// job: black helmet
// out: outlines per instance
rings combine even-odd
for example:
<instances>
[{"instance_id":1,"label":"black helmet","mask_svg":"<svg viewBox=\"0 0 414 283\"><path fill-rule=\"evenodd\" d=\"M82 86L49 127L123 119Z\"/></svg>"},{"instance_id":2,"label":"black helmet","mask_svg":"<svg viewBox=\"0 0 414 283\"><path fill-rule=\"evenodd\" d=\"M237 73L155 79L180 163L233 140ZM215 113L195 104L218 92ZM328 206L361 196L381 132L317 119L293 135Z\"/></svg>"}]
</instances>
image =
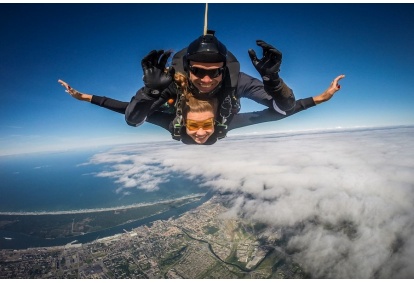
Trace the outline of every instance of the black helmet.
<instances>
[{"instance_id":1,"label":"black helmet","mask_svg":"<svg viewBox=\"0 0 414 283\"><path fill-rule=\"evenodd\" d=\"M209 29L206 34L193 41L188 47L186 53L183 57L183 66L185 71L189 74L189 69L190 61L194 61L204 63L212 63L223 62L223 67L226 67L227 55L227 49L214 35L215 32ZM199 99L207 99L212 97L221 89L222 85L226 72L223 73L223 78L220 82L216 87L216 88L208 93L201 93L198 88L194 86L190 79L189 81L189 87L194 96Z\"/></svg>"},{"instance_id":2,"label":"black helmet","mask_svg":"<svg viewBox=\"0 0 414 283\"><path fill-rule=\"evenodd\" d=\"M194 61L207 63L211 63L222 62L226 63L227 54L227 50L226 46L219 41L214 35L216 31L208 30L206 35L201 36L190 44L187 49L187 53L185 57L186 63L187 65L189 61Z\"/></svg>"}]
</instances>

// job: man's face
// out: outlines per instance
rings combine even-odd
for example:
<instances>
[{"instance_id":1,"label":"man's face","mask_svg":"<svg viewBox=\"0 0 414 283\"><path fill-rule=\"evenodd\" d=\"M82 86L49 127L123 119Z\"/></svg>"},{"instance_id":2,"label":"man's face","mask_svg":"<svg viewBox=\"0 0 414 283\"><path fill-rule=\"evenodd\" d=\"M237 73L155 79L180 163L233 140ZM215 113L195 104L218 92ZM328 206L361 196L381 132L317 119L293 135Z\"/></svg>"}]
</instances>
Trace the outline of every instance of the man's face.
<instances>
[{"instance_id":1,"label":"man's face","mask_svg":"<svg viewBox=\"0 0 414 283\"><path fill-rule=\"evenodd\" d=\"M190 61L190 73L189 71L190 76L190 80L195 87L202 93L208 93L214 90L219 84L222 80L223 76L223 69L219 69L224 66L223 62L211 63L206 63L200 62Z\"/></svg>"},{"instance_id":2,"label":"man's face","mask_svg":"<svg viewBox=\"0 0 414 283\"><path fill-rule=\"evenodd\" d=\"M204 144L207 140L214 132L214 114L209 111L204 112L199 113L195 112L190 112L187 114L186 125L186 132L196 143L200 144Z\"/></svg>"}]
</instances>

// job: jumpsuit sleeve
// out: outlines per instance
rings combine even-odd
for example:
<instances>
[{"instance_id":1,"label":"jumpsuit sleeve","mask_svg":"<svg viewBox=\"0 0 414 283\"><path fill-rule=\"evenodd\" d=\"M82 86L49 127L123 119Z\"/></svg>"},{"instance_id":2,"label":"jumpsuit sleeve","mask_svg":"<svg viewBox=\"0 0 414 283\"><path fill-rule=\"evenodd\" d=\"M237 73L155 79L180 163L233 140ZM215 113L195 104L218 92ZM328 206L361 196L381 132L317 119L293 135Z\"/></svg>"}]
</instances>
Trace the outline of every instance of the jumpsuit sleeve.
<instances>
[{"instance_id":1,"label":"jumpsuit sleeve","mask_svg":"<svg viewBox=\"0 0 414 283\"><path fill-rule=\"evenodd\" d=\"M240 113L235 115L228 126L228 131L234 129L248 126L252 125L266 122L270 122L280 120L300 112L316 105L312 97L308 97L310 98L300 99L296 101L294 109L290 111L285 114L282 114L271 109L267 109L260 111L251 112L245 113Z\"/></svg>"},{"instance_id":2,"label":"jumpsuit sleeve","mask_svg":"<svg viewBox=\"0 0 414 283\"><path fill-rule=\"evenodd\" d=\"M251 99L256 102L274 110L286 116L286 111L292 111L295 106L295 98L293 92L284 82L280 77L279 82L279 86L272 88L272 91L266 92L265 88L262 82L256 78L250 76L240 71L238 82L236 94L238 97L242 97L246 98Z\"/></svg>"},{"instance_id":3,"label":"jumpsuit sleeve","mask_svg":"<svg viewBox=\"0 0 414 283\"><path fill-rule=\"evenodd\" d=\"M142 124L146 119L149 116L161 106L167 102L169 98L171 98L176 95L175 88L175 84L171 83L168 88L162 91L160 95L156 96L152 96L144 93L143 88L137 91L136 95L132 97L130 102L126 108L125 113L125 119L128 125L134 126L138 126Z\"/></svg>"},{"instance_id":4,"label":"jumpsuit sleeve","mask_svg":"<svg viewBox=\"0 0 414 283\"><path fill-rule=\"evenodd\" d=\"M124 114L127 107L129 103L120 101L110 98L104 96L100 96L94 95L92 97L91 103L102 107L119 113Z\"/></svg>"},{"instance_id":5,"label":"jumpsuit sleeve","mask_svg":"<svg viewBox=\"0 0 414 283\"><path fill-rule=\"evenodd\" d=\"M128 102L124 102L120 101L110 98L102 96L93 95L92 98L91 103L113 111L117 112L121 114L125 114L125 111L129 104ZM168 113L157 111L155 111L150 114L146 120L147 122L161 127L169 131L170 131L169 127L171 122L174 118L175 114Z\"/></svg>"}]
</instances>

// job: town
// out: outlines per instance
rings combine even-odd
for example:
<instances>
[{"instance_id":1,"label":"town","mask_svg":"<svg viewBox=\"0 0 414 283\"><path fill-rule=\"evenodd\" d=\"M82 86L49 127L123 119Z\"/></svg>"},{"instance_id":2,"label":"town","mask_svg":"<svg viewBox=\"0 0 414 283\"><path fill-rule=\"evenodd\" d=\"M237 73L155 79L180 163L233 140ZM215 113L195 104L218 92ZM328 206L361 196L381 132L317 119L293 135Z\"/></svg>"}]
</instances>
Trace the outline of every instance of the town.
<instances>
[{"instance_id":1,"label":"town","mask_svg":"<svg viewBox=\"0 0 414 283\"><path fill-rule=\"evenodd\" d=\"M279 247L280 236L277 232L269 236L259 235L260 226L228 216L222 197L214 196L199 207L186 212L176 219L158 220L149 225L140 226L124 233L96 240L88 244L72 243L62 246L24 249L25 250L0 250L0 279L18 278L22 279L37 278L51 279L68 278L76 279L137 278L159 279L164 278L181 278L185 279L202 278L240 279L245 278L309 278L310 276Z\"/></svg>"}]
</instances>

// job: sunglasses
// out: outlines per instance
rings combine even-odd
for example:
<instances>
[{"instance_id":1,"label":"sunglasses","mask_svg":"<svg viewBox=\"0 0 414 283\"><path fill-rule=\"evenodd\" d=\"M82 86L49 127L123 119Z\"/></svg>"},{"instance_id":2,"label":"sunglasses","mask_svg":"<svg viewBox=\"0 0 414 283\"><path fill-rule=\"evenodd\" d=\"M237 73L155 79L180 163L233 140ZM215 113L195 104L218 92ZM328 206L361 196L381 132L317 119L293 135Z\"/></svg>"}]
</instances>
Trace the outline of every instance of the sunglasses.
<instances>
[{"instance_id":1,"label":"sunglasses","mask_svg":"<svg viewBox=\"0 0 414 283\"><path fill-rule=\"evenodd\" d=\"M187 119L186 124L186 128L190 131L197 131L201 128L204 130L212 130L214 127L214 118L210 118L202 121L197 121L189 119Z\"/></svg>"},{"instance_id":2,"label":"sunglasses","mask_svg":"<svg viewBox=\"0 0 414 283\"><path fill-rule=\"evenodd\" d=\"M199 78L205 78L203 77L208 76L211 78L215 78L219 76L223 73L224 67L222 67L214 69L204 69L191 66L189 66L189 68L191 72L192 73Z\"/></svg>"}]
</instances>

